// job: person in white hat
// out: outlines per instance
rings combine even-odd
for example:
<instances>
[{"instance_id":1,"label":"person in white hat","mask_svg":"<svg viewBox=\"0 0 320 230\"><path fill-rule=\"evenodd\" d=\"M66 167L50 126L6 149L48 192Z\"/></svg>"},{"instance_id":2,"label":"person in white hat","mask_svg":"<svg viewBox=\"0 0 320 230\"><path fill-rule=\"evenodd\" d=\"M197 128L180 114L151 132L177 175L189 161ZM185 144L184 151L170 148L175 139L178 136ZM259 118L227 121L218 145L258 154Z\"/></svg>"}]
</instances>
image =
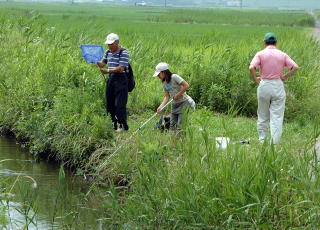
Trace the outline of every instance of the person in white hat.
<instances>
[{"instance_id":1,"label":"person in white hat","mask_svg":"<svg viewBox=\"0 0 320 230\"><path fill-rule=\"evenodd\" d=\"M106 99L106 107L107 111L111 116L112 121L114 125L114 129L118 131L123 130L128 130L129 128L127 121L127 115L126 106L128 98L128 79L126 73L128 71L129 61L129 55L128 51L120 46L119 41L119 36L114 33L110 33L106 38L105 44L108 46L108 50L105 53L104 58L96 64L99 67L102 74L109 74L106 84L106 91L105 95ZM107 64L109 68L103 68Z\"/></svg>"},{"instance_id":2,"label":"person in white hat","mask_svg":"<svg viewBox=\"0 0 320 230\"><path fill-rule=\"evenodd\" d=\"M185 108L189 108L193 110L195 109L195 101L185 92L189 89L189 85L183 78L176 74L172 73L169 69L169 64L161 62L157 65L155 69L155 74L154 72L153 77L158 77L161 81L163 86L164 92L164 99L160 105L157 109L157 113L161 113L161 108L168 103L169 99L172 98L173 102L171 111L170 128L174 130L179 130L179 124L181 124L183 111Z\"/></svg>"}]
</instances>

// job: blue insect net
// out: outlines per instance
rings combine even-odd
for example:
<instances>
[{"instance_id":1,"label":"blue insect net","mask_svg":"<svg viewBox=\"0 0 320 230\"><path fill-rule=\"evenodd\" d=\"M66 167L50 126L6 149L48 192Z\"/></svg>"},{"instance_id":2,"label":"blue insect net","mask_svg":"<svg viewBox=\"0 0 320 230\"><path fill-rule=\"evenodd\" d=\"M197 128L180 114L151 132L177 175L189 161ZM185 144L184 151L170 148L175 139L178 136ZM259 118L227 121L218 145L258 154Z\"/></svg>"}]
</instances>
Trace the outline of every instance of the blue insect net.
<instances>
[{"instance_id":1,"label":"blue insect net","mask_svg":"<svg viewBox=\"0 0 320 230\"><path fill-rule=\"evenodd\" d=\"M99 60L100 61L104 53L104 50L102 46L100 45L80 45L80 47L82 51L82 55L86 62L88 63L92 63L96 64Z\"/></svg>"}]
</instances>

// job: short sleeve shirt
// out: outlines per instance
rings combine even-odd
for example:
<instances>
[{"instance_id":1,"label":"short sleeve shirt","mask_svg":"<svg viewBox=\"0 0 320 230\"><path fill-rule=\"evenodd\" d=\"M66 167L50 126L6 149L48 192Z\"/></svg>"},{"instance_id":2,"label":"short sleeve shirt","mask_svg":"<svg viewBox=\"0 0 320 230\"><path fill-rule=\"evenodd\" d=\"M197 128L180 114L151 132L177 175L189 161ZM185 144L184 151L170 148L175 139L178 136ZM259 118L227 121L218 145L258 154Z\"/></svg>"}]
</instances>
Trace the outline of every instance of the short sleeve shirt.
<instances>
[{"instance_id":1,"label":"short sleeve shirt","mask_svg":"<svg viewBox=\"0 0 320 230\"><path fill-rule=\"evenodd\" d=\"M171 80L168 84L165 80L163 83L163 89L169 93L170 97L171 98L172 98L180 91L182 86L180 85L184 80L183 78L176 74L172 74ZM174 102L177 103L187 100L188 100L189 96L184 92L179 99Z\"/></svg>"},{"instance_id":2,"label":"short sleeve shirt","mask_svg":"<svg viewBox=\"0 0 320 230\"><path fill-rule=\"evenodd\" d=\"M284 68L292 69L294 67L298 67L298 65L285 53L279 50L274 46L270 45L271 46L268 46L263 50L257 53L251 62L250 65L254 66L256 69L260 68L260 75L262 79L278 79L282 77L283 75Z\"/></svg>"},{"instance_id":3,"label":"short sleeve shirt","mask_svg":"<svg viewBox=\"0 0 320 230\"><path fill-rule=\"evenodd\" d=\"M121 54L120 56L120 51L116 53L113 53L109 50L106 51L104 57L102 61L103 62L107 64L109 69L114 69L119 66L124 66L126 70L127 69L129 64L129 59L130 57L128 51L125 49L121 48L122 50Z\"/></svg>"}]
</instances>

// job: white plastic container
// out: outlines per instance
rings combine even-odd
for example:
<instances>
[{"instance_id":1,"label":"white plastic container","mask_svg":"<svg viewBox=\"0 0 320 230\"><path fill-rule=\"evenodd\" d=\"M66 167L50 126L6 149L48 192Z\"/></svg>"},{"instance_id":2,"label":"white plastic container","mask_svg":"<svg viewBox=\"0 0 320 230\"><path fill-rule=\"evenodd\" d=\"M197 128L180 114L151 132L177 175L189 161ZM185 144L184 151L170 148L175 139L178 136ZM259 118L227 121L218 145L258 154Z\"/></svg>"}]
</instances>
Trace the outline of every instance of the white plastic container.
<instances>
[{"instance_id":1,"label":"white plastic container","mask_svg":"<svg viewBox=\"0 0 320 230\"><path fill-rule=\"evenodd\" d=\"M216 137L216 149L225 150L227 147L230 141L230 138L228 137Z\"/></svg>"}]
</instances>

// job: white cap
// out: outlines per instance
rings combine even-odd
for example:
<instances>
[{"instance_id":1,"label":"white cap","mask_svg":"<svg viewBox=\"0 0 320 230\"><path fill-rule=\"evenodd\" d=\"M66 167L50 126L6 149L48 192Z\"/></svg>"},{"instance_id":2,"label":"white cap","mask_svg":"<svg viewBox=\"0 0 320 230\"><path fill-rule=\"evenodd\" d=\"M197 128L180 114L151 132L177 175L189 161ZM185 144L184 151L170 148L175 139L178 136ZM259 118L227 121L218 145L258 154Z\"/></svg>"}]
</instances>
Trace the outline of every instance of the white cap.
<instances>
[{"instance_id":1,"label":"white cap","mask_svg":"<svg viewBox=\"0 0 320 230\"><path fill-rule=\"evenodd\" d=\"M119 36L118 35L114 33L111 33L107 35L106 39L105 44L109 45L114 43L115 41L119 40Z\"/></svg>"},{"instance_id":2,"label":"white cap","mask_svg":"<svg viewBox=\"0 0 320 230\"><path fill-rule=\"evenodd\" d=\"M169 65L166 63L161 62L161 63L158 64L155 69L155 74L154 72L153 77L157 77L159 74L161 72L165 70L168 70L169 69Z\"/></svg>"}]
</instances>

